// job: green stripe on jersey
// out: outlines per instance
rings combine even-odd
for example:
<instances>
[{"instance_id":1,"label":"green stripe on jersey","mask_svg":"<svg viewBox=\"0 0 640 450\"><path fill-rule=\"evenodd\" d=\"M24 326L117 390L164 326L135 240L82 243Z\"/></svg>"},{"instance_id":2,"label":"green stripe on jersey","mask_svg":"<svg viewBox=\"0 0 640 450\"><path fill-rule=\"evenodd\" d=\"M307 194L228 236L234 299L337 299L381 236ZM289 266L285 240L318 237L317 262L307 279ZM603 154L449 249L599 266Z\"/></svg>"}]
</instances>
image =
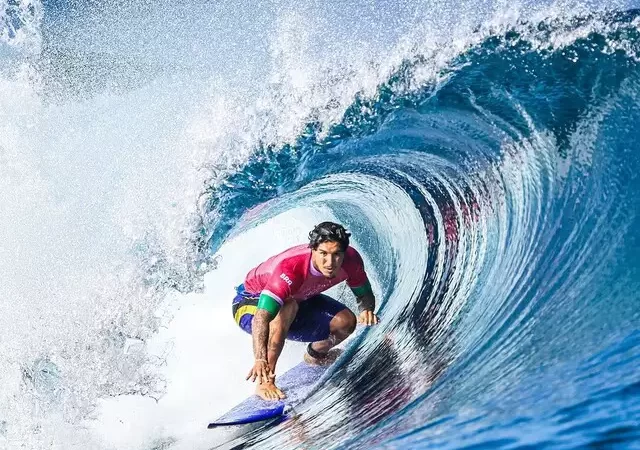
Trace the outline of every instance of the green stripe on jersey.
<instances>
[{"instance_id":1,"label":"green stripe on jersey","mask_svg":"<svg viewBox=\"0 0 640 450\"><path fill-rule=\"evenodd\" d=\"M372 294L372 291L371 286L369 281L367 280L362 286L356 287L352 287L351 289L355 296L358 297L369 294Z\"/></svg>"},{"instance_id":2,"label":"green stripe on jersey","mask_svg":"<svg viewBox=\"0 0 640 450\"><path fill-rule=\"evenodd\" d=\"M266 294L261 293L257 306L258 308L266 310L274 317L276 316L281 306L276 299Z\"/></svg>"}]
</instances>

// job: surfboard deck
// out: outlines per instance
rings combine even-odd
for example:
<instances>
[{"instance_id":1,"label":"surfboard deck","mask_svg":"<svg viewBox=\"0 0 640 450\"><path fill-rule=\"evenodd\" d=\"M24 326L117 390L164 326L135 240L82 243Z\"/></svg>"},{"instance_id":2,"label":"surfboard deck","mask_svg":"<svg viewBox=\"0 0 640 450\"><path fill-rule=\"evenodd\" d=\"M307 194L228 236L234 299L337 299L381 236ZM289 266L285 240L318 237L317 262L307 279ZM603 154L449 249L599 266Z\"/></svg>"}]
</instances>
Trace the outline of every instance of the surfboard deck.
<instances>
[{"instance_id":1,"label":"surfboard deck","mask_svg":"<svg viewBox=\"0 0 640 450\"><path fill-rule=\"evenodd\" d=\"M233 426L254 423L282 417L288 409L292 408L301 401L314 387L331 365L315 366L302 362L287 371L276 379L276 384L286 395L286 399L275 401L266 401L255 395L251 396L233 408L215 421L208 424L209 429L226 426Z\"/></svg>"}]
</instances>

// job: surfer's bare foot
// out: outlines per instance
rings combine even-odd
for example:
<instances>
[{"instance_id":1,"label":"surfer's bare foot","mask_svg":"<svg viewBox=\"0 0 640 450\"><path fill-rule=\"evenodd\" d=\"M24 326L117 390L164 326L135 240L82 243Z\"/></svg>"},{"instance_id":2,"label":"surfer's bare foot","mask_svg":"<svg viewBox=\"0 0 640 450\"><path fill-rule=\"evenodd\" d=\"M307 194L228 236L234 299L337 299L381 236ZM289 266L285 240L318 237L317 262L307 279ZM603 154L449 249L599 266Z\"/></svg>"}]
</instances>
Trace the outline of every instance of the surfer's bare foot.
<instances>
[{"instance_id":1,"label":"surfer's bare foot","mask_svg":"<svg viewBox=\"0 0 640 450\"><path fill-rule=\"evenodd\" d=\"M283 399L286 397L282 391L278 388L277 388L273 382L262 382L257 385L255 394L265 400L278 400Z\"/></svg>"},{"instance_id":2,"label":"surfer's bare foot","mask_svg":"<svg viewBox=\"0 0 640 450\"><path fill-rule=\"evenodd\" d=\"M332 364L341 354L343 350L338 348L334 348L329 351L325 356L321 357L315 357L311 356L307 351L304 355L304 360L307 364L312 365L319 366L323 366Z\"/></svg>"}]
</instances>

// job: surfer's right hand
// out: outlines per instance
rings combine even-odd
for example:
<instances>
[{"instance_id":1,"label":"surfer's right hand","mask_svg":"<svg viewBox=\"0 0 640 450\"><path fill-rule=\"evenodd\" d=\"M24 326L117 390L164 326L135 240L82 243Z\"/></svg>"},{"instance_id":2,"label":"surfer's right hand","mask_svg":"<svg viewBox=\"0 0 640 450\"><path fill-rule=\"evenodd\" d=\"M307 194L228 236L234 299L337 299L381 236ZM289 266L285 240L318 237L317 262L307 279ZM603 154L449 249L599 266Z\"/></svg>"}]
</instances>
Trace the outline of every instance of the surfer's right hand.
<instances>
[{"instance_id":1,"label":"surfer's right hand","mask_svg":"<svg viewBox=\"0 0 640 450\"><path fill-rule=\"evenodd\" d=\"M257 377L259 383L261 384L265 382L271 382L275 379L275 375L266 361L261 359L255 361L254 365L246 378L247 380L251 379L254 383Z\"/></svg>"},{"instance_id":2,"label":"surfer's right hand","mask_svg":"<svg viewBox=\"0 0 640 450\"><path fill-rule=\"evenodd\" d=\"M377 324L379 322L379 318L377 316L373 311L369 310L363 310L359 315L358 319L358 323L370 326Z\"/></svg>"}]
</instances>

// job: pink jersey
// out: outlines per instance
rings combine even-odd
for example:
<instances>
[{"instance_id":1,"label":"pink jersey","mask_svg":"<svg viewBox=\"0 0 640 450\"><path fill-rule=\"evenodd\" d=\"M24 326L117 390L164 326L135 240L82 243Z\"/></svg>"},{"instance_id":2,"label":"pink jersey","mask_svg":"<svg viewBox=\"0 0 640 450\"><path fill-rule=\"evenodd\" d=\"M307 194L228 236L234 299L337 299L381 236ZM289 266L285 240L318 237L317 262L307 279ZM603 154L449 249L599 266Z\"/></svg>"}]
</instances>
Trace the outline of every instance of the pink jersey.
<instances>
[{"instance_id":1,"label":"pink jersey","mask_svg":"<svg viewBox=\"0 0 640 450\"><path fill-rule=\"evenodd\" d=\"M339 272L335 277L330 279L323 276L313 265L311 259L311 250L308 245L302 244L288 249L281 253L270 258L247 273L243 288L248 292L256 294L263 292L282 304L285 299L291 297L298 301L303 301L328 289L346 280L347 285L352 288L362 287L368 281L361 256L354 248L349 246L346 251L342 265Z\"/></svg>"}]
</instances>

